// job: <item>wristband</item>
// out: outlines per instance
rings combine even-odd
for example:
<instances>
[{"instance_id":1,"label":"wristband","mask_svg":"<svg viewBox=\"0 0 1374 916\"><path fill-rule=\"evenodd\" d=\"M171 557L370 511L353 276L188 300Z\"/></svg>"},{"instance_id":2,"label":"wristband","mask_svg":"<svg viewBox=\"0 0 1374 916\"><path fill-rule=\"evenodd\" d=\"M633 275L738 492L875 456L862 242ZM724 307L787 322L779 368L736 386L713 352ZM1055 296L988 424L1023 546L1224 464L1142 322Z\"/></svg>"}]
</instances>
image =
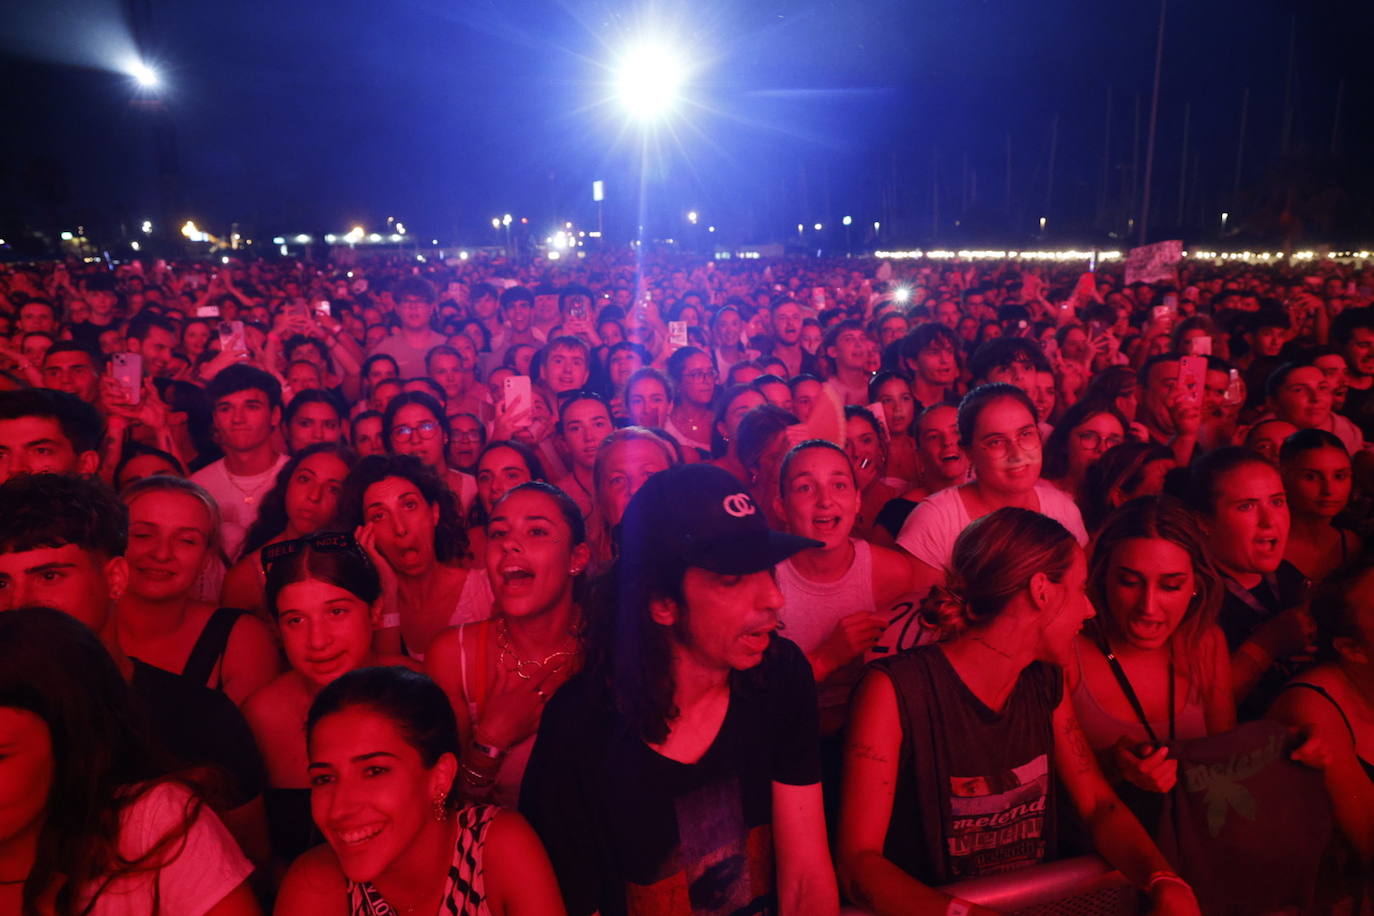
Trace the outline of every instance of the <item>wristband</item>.
<instances>
[{"instance_id":1,"label":"wristband","mask_svg":"<svg viewBox=\"0 0 1374 916\"><path fill-rule=\"evenodd\" d=\"M1168 883L1176 884L1182 887L1192 894L1193 890L1190 884L1178 874L1172 871L1160 870L1151 873L1145 887L1146 893L1153 893L1158 885Z\"/></svg>"},{"instance_id":2,"label":"wristband","mask_svg":"<svg viewBox=\"0 0 1374 916\"><path fill-rule=\"evenodd\" d=\"M470 741L471 746L482 755L494 761L499 761L503 759L507 753L506 749L498 747L482 742L475 736Z\"/></svg>"},{"instance_id":3,"label":"wristband","mask_svg":"<svg viewBox=\"0 0 1374 916\"><path fill-rule=\"evenodd\" d=\"M381 615L381 628L385 629L390 628L398 628L401 624L399 613L394 612Z\"/></svg>"},{"instance_id":4,"label":"wristband","mask_svg":"<svg viewBox=\"0 0 1374 916\"><path fill-rule=\"evenodd\" d=\"M956 897L951 898L946 910L946 916L967 916L970 912L970 904L966 901Z\"/></svg>"}]
</instances>

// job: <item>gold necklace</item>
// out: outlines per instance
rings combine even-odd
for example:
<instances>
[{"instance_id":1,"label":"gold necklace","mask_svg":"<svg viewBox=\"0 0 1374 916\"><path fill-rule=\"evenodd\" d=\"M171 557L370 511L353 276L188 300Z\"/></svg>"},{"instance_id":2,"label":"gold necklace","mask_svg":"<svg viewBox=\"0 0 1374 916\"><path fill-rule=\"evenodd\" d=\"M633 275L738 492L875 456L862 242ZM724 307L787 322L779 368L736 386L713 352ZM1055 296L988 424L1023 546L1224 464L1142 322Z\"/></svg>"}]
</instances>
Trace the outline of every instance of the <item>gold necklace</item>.
<instances>
[{"instance_id":1,"label":"gold necklace","mask_svg":"<svg viewBox=\"0 0 1374 916\"><path fill-rule=\"evenodd\" d=\"M578 632L570 630L568 635L574 642L573 648L556 650L540 659L523 659L516 655L511 639L508 622L502 619L498 633L498 643L499 649L498 666L505 667L508 657L513 664L508 668L522 679L529 680L538 672L547 669L551 663L560 658L574 658L581 649Z\"/></svg>"}]
</instances>

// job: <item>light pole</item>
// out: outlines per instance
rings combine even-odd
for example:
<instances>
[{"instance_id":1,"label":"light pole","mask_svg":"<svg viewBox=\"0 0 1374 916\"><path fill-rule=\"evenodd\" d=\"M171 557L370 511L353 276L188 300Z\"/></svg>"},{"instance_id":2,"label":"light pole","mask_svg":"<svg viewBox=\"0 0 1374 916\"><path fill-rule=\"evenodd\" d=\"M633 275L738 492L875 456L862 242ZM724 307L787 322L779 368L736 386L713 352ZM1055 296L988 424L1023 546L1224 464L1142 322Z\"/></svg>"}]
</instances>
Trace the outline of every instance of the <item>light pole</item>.
<instances>
[{"instance_id":1,"label":"light pole","mask_svg":"<svg viewBox=\"0 0 1374 916\"><path fill-rule=\"evenodd\" d=\"M846 253L847 258L852 254L851 235L851 225L853 221L851 216L845 215L842 219L842 223L845 229Z\"/></svg>"}]
</instances>

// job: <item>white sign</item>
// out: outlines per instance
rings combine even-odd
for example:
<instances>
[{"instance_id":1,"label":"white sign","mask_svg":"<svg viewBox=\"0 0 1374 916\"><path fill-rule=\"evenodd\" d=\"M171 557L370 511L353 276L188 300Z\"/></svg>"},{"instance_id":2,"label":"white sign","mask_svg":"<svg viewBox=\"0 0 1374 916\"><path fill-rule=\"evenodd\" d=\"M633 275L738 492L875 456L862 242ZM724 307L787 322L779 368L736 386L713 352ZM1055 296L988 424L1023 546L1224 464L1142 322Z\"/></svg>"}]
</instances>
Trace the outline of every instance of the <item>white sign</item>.
<instances>
[{"instance_id":1,"label":"white sign","mask_svg":"<svg viewBox=\"0 0 1374 916\"><path fill-rule=\"evenodd\" d=\"M1177 266L1182 257L1183 245L1182 240L1171 240L1130 249L1126 257L1125 272L1125 282L1129 284L1140 282L1146 283L1177 282Z\"/></svg>"}]
</instances>

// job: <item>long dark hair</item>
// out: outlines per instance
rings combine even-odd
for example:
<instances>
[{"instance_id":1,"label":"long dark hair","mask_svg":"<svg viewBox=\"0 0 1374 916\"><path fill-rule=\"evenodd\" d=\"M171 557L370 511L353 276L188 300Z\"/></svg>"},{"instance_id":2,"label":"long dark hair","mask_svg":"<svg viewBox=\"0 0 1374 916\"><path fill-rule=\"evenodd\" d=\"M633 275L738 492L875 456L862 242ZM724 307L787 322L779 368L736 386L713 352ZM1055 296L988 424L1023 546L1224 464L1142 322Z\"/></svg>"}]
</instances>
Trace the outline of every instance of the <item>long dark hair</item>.
<instances>
[{"instance_id":1,"label":"long dark hair","mask_svg":"<svg viewBox=\"0 0 1374 916\"><path fill-rule=\"evenodd\" d=\"M531 481L547 481L547 475L537 452L523 443L513 440L495 440L483 446L473 470L475 476L480 468L482 459L490 452L498 448L505 448L517 453L525 464L531 476ZM488 515L479 497L473 500L467 516L467 528L484 527L488 519Z\"/></svg>"},{"instance_id":2,"label":"long dark hair","mask_svg":"<svg viewBox=\"0 0 1374 916\"><path fill-rule=\"evenodd\" d=\"M53 905L58 916L75 916L81 895L96 886L97 895L122 875L159 869L182 852L189 829L199 815L202 801L190 794L183 816L139 857L127 860L118 850L122 813L164 779L167 770L154 759L146 723L136 711L130 690L106 649L89 629L70 616L50 608L28 607L0 614L0 706L28 711L45 721L52 740L53 773L33 866L25 880L22 895L24 916L38 916L37 902L58 876L64 878Z\"/></svg>"},{"instance_id":3,"label":"long dark hair","mask_svg":"<svg viewBox=\"0 0 1374 916\"><path fill-rule=\"evenodd\" d=\"M1069 438L1075 429L1098 415L1105 414L1114 417L1122 427L1123 437L1130 430L1130 422L1108 401L1096 401L1080 400L1067 409L1046 441L1043 450L1042 477L1048 480L1057 480L1064 477L1069 471Z\"/></svg>"},{"instance_id":4,"label":"long dark hair","mask_svg":"<svg viewBox=\"0 0 1374 916\"><path fill-rule=\"evenodd\" d=\"M321 442L310 445L291 457L278 473L274 484L260 503L258 516L247 532L242 550L242 555L251 554L284 532L288 523L286 508L286 493L292 478L302 463L308 458L323 452L336 454L350 470L356 461L356 454L348 447L340 443Z\"/></svg>"},{"instance_id":5,"label":"long dark hair","mask_svg":"<svg viewBox=\"0 0 1374 916\"><path fill-rule=\"evenodd\" d=\"M440 563L447 563L467 558L469 545L458 507L457 497L441 479L415 456L389 454L368 456L353 467L344 482L337 506L335 528L351 532L364 523L363 501L367 488L389 477L403 478L414 484L429 505L438 507L439 515L434 537L435 556Z\"/></svg>"},{"instance_id":6,"label":"long dark hair","mask_svg":"<svg viewBox=\"0 0 1374 916\"><path fill-rule=\"evenodd\" d=\"M364 550L354 542L351 534L332 533L325 536L329 541L336 541L324 549L308 538L299 543L300 548L265 565L265 594L267 607L274 618L278 616L277 599L281 591L288 585L309 580L321 581L349 592L370 605L380 597L382 589L379 573Z\"/></svg>"}]
</instances>

